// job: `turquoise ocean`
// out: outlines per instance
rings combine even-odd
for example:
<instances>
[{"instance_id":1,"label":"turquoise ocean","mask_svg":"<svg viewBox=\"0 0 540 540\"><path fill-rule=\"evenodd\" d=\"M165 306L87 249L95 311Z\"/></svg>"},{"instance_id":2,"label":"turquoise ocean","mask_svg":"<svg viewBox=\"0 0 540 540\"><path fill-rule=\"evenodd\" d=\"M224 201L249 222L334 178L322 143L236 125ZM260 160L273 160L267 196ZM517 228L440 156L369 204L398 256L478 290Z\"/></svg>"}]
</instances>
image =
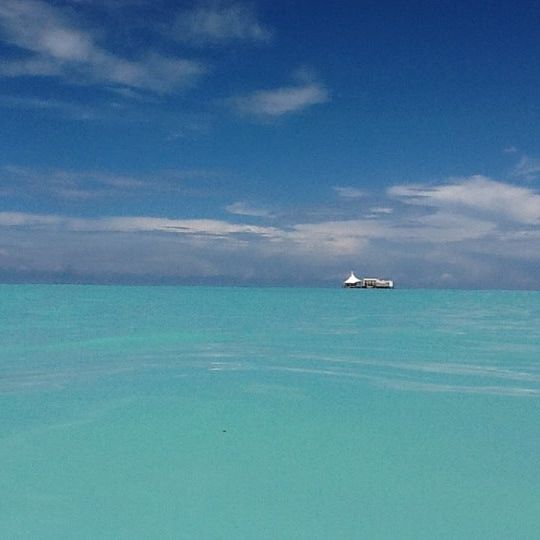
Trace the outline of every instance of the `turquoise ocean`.
<instances>
[{"instance_id":1,"label":"turquoise ocean","mask_svg":"<svg viewBox=\"0 0 540 540\"><path fill-rule=\"evenodd\" d=\"M140 287L37 285L0 285L0 539L464 539L540 539L540 293L520 291L364 290L292 288Z\"/></svg>"}]
</instances>

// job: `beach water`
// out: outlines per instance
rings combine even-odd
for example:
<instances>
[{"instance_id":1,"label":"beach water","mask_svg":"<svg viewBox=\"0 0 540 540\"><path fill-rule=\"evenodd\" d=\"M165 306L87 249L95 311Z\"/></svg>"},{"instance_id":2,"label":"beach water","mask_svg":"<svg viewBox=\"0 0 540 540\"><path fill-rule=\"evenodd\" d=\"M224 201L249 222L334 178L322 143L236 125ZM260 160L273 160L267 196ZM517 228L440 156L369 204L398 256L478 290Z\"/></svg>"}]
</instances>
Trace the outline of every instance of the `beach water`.
<instances>
[{"instance_id":1,"label":"beach water","mask_svg":"<svg viewBox=\"0 0 540 540\"><path fill-rule=\"evenodd\" d=\"M351 290L335 289L1 285L0 294L0 537L8 539L446 539L540 539L540 293L521 291Z\"/></svg>"}]
</instances>

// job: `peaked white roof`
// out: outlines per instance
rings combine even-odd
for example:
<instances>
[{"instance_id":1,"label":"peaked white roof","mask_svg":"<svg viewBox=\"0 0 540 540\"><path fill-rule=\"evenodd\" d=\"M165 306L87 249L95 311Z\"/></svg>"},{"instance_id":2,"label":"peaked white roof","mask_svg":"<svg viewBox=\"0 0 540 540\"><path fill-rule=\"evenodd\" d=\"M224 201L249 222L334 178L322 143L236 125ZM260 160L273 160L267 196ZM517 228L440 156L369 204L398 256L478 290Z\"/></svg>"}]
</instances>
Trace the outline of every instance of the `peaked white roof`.
<instances>
[{"instance_id":1,"label":"peaked white roof","mask_svg":"<svg viewBox=\"0 0 540 540\"><path fill-rule=\"evenodd\" d=\"M357 278L354 273L355 272L351 271L350 276L343 282L347 284L352 284L357 283L361 281L361 279Z\"/></svg>"}]
</instances>

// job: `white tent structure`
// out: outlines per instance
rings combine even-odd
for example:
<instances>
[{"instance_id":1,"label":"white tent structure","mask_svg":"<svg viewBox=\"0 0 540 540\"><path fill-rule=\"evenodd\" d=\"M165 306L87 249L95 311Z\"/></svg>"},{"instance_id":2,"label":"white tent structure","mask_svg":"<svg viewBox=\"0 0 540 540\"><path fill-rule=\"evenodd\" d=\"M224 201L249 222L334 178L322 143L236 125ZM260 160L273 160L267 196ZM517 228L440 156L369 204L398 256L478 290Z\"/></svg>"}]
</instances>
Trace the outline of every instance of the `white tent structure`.
<instances>
[{"instance_id":1,"label":"white tent structure","mask_svg":"<svg viewBox=\"0 0 540 540\"><path fill-rule=\"evenodd\" d=\"M350 276L344 281L343 286L346 287L361 287L363 283L362 284L362 280L356 277L353 271L351 271Z\"/></svg>"},{"instance_id":2,"label":"white tent structure","mask_svg":"<svg viewBox=\"0 0 540 540\"><path fill-rule=\"evenodd\" d=\"M343 283L343 287L348 288L355 288L370 289L374 288L391 289L394 287L394 282L391 280L382 279L378 278L369 278L365 277L361 279L355 276L354 272L351 271L350 275Z\"/></svg>"}]
</instances>

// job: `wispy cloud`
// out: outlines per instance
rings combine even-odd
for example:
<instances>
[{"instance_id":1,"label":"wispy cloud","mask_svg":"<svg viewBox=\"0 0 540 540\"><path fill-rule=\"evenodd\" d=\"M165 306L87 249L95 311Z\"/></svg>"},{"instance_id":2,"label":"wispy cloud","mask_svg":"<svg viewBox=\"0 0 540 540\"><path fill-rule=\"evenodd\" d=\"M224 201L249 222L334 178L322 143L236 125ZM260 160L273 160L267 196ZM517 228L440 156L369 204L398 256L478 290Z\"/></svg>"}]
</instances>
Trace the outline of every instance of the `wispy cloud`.
<instances>
[{"instance_id":1,"label":"wispy cloud","mask_svg":"<svg viewBox=\"0 0 540 540\"><path fill-rule=\"evenodd\" d=\"M145 195L152 193L189 193L195 196L199 190L204 191L204 183L214 183L220 174L212 171L198 170L179 170L159 171L150 175L141 175L125 174L103 171L80 171L61 169L44 169L7 165L0 168L0 185L3 189L3 196L21 199L36 198L48 198L68 200L93 200L106 197L124 198L128 196Z\"/></svg>"},{"instance_id":2,"label":"wispy cloud","mask_svg":"<svg viewBox=\"0 0 540 540\"><path fill-rule=\"evenodd\" d=\"M59 114L63 118L74 120L97 120L105 118L104 110L99 110L90 106L72 102L53 99L42 99L34 97L11 96L7 95L0 95L0 107L11 109L20 109L41 111L44 113L53 113L57 118ZM106 110L110 113L111 107L109 106Z\"/></svg>"},{"instance_id":3,"label":"wispy cloud","mask_svg":"<svg viewBox=\"0 0 540 540\"><path fill-rule=\"evenodd\" d=\"M531 157L524 155L520 159L514 168L513 175L524 180L531 181L537 179L540 175L540 159Z\"/></svg>"},{"instance_id":4,"label":"wispy cloud","mask_svg":"<svg viewBox=\"0 0 540 540\"><path fill-rule=\"evenodd\" d=\"M296 72L295 76L298 80L297 84L271 89L259 90L247 95L233 97L229 99L229 103L240 113L264 119L278 118L293 113L297 113L314 105L326 103L330 100L329 92L324 85L302 71L300 75Z\"/></svg>"},{"instance_id":5,"label":"wispy cloud","mask_svg":"<svg viewBox=\"0 0 540 540\"><path fill-rule=\"evenodd\" d=\"M97 197L125 194L132 190L137 190L145 187L145 182L132 176L100 172L90 172L72 171L59 169L53 170L45 170L9 165L0 168L0 181L6 190L5 194L14 197L29 197L36 196L41 198L47 196L62 199L93 199Z\"/></svg>"},{"instance_id":6,"label":"wispy cloud","mask_svg":"<svg viewBox=\"0 0 540 540\"><path fill-rule=\"evenodd\" d=\"M98 44L94 33L84 28L67 13L40 0L3 0L0 6L0 35L4 41L18 48L22 54L19 59L3 61L0 70L0 75L13 77L22 76L50 76L61 77L75 83L94 83L123 86L158 92L166 92L192 83L205 72L205 68L200 62L178 58L166 57L156 52L146 52L136 60L119 57Z\"/></svg>"},{"instance_id":7,"label":"wispy cloud","mask_svg":"<svg viewBox=\"0 0 540 540\"><path fill-rule=\"evenodd\" d=\"M365 191L357 188L346 186L334 186L333 188L337 195L342 198L347 199L355 199L360 198L365 196Z\"/></svg>"},{"instance_id":8,"label":"wispy cloud","mask_svg":"<svg viewBox=\"0 0 540 540\"><path fill-rule=\"evenodd\" d=\"M269 217L273 214L267 209L255 207L243 201L237 201L225 207L226 211L234 215L240 215L256 217Z\"/></svg>"},{"instance_id":9,"label":"wispy cloud","mask_svg":"<svg viewBox=\"0 0 540 540\"><path fill-rule=\"evenodd\" d=\"M263 43L270 42L273 33L258 20L254 7L250 4L239 2L221 2L215 1L202 3L189 10L183 11L178 14L173 26L171 33L176 40L198 46L223 44L234 41L247 41Z\"/></svg>"}]
</instances>

